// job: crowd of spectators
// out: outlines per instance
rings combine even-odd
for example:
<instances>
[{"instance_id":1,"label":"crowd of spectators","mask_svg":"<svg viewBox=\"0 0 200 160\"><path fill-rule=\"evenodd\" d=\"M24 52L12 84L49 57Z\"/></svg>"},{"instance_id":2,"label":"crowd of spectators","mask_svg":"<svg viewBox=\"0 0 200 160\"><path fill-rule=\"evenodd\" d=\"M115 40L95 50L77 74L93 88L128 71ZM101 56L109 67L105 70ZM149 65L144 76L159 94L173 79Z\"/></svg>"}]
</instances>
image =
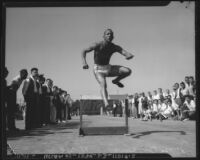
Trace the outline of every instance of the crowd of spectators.
<instances>
[{"instance_id":1,"label":"crowd of spectators","mask_svg":"<svg viewBox=\"0 0 200 160\"><path fill-rule=\"evenodd\" d=\"M16 127L15 122L17 107L17 92L22 84L22 92L24 99L24 107L22 107L25 111L25 130L31 130L35 128L42 127L47 125L52 124L66 123L66 121L71 119L70 112L71 107L73 102L70 96L67 91L60 88L54 84L52 79L44 77L44 74L39 74L38 68L32 68L30 72L30 76L29 77L27 69L23 69L19 71L19 75L18 75L12 80L10 84L7 84L6 78L9 72L5 66L4 71L4 79L3 83L4 89L4 99L6 115L6 125L8 130L13 131L20 131Z\"/></svg>"},{"instance_id":2,"label":"crowd of spectators","mask_svg":"<svg viewBox=\"0 0 200 160\"><path fill-rule=\"evenodd\" d=\"M28 71L25 69L20 70L18 75L12 80L10 84L7 84L6 78L9 73L6 67L4 69L4 79L3 83L4 91L4 97L6 109L6 125L8 130L13 130L18 131L19 129L15 127L15 123L17 104L17 91L23 83L22 92L24 99L24 107L23 105L25 120L25 129L28 130L52 124L66 123L66 121L71 119L71 115L79 115L79 109L80 105L78 100L74 103L69 94L64 90L55 85L52 79L44 77L44 74L38 74L38 68L32 68L30 72L30 76L28 78ZM155 119L162 121L166 119L171 119L185 121L191 119L195 120L196 108L196 90L195 81L194 77L190 76L186 76L184 82L176 83L172 86L172 91L166 89L164 93L161 87L153 91L153 94L149 91L146 96L144 92L140 93L136 93L128 96L128 116L134 118L138 118L144 121ZM121 118L125 113L125 101L113 101L113 107L112 111L113 116L117 116L117 113L121 113L119 115Z\"/></svg>"},{"instance_id":3,"label":"crowd of spectators","mask_svg":"<svg viewBox=\"0 0 200 160\"><path fill-rule=\"evenodd\" d=\"M139 118L144 121L155 119L159 119L161 121L165 119L171 119L185 121L191 119L195 120L196 106L196 90L195 81L193 76L186 76L184 82L176 83L172 86L172 90L171 92L168 88L164 93L161 87L157 89L159 90L155 90L154 89L153 94L149 91L147 97L144 92L140 93L141 94L135 93L134 95L130 95L129 98L129 105L128 109L130 114L129 115L134 118Z\"/></svg>"}]
</instances>

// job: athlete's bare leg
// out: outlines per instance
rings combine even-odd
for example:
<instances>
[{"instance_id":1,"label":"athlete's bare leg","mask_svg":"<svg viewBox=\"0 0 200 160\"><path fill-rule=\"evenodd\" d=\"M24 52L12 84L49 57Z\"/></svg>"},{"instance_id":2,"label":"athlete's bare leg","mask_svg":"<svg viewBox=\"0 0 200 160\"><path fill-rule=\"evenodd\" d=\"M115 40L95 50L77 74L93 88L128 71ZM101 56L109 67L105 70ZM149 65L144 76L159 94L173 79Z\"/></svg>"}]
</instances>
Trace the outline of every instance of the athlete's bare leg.
<instances>
[{"instance_id":1,"label":"athlete's bare leg","mask_svg":"<svg viewBox=\"0 0 200 160\"><path fill-rule=\"evenodd\" d=\"M119 81L125 78L130 75L132 71L130 71L132 70L126 67L114 65L111 67L111 73L110 71L109 77L113 77L117 76L113 81L112 79L112 83L116 84L117 85L119 86L117 87L121 87L121 88L125 86Z\"/></svg>"},{"instance_id":2,"label":"athlete's bare leg","mask_svg":"<svg viewBox=\"0 0 200 160\"><path fill-rule=\"evenodd\" d=\"M100 90L102 98L104 102L105 107L108 107L109 105L108 100L108 96L107 87L106 78L103 74L99 73L96 73L95 76L97 80L100 85L101 90L100 88Z\"/></svg>"}]
</instances>

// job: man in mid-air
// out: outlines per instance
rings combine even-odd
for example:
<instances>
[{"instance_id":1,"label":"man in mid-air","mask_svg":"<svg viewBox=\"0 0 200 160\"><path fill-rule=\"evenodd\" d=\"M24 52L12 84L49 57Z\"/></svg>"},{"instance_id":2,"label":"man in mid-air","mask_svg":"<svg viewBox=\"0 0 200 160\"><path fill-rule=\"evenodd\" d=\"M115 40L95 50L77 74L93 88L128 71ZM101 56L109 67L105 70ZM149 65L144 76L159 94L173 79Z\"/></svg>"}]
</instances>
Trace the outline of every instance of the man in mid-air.
<instances>
[{"instance_id":1,"label":"man in mid-air","mask_svg":"<svg viewBox=\"0 0 200 160\"><path fill-rule=\"evenodd\" d=\"M118 65L111 65L109 64L111 56L113 55L113 53L117 52L121 54L126 57L127 61L135 56L126 51L121 47L111 42L113 41L114 35L113 31L110 29L106 29L104 32L103 38L104 40L100 42L96 43L82 51L82 55L83 69L88 69L89 67L86 61L86 54L92 51L94 51L94 74L96 78L96 79L100 85L101 91L101 95L104 102L105 108L109 109L107 108L109 107L108 98L108 94L107 90L106 77L117 77L111 82L121 88L125 86L120 82L120 81L131 74L131 69L129 68Z\"/></svg>"}]
</instances>

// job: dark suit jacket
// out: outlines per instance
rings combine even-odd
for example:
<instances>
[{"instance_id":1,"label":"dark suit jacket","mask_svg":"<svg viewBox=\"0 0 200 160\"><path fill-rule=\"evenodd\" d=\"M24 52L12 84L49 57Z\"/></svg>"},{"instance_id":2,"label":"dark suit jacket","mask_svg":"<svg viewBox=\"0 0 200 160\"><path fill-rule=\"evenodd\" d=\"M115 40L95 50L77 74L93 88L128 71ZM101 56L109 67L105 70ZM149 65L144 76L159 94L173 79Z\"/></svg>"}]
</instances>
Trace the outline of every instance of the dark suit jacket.
<instances>
[{"instance_id":1,"label":"dark suit jacket","mask_svg":"<svg viewBox=\"0 0 200 160\"><path fill-rule=\"evenodd\" d=\"M24 97L25 101L29 101L30 100L34 97L35 97L36 92L35 94L34 89L34 80L33 82L32 78L29 78L25 80L24 83L22 90L22 93ZM38 90L39 92L39 84L37 81L36 84Z\"/></svg>"}]
</instances>

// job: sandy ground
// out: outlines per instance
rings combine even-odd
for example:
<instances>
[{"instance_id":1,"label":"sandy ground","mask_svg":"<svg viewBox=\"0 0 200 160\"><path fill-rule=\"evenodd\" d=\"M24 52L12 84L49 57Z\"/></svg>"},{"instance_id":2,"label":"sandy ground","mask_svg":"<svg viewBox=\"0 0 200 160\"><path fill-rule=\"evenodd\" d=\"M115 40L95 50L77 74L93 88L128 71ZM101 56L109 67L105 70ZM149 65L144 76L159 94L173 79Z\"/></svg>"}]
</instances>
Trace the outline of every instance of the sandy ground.
<instances>
[{"instance_id":1,"label":"sandy ground","mask_svg":"<svg viewBox=\"0 0 200 160\"><path fill-rule=\"evenodd\" d=\"M143 121L136 119L129 118L129 130L130 136L120 135L107 135L89 136L79 137L79 131L80 123L79 116L73 116L72 119L63 124L53 125L46 126L32 131L24 131L24 121L20 120L16 121L16 126L23 130L17 133L8 133L7 141L17 154L44 154L53 153L57 154L74 153L167 153L174 157L196 157L196 121L189 121L181 122L183 121L166 120L162 122L158 120L148 121ZM124 117L94 116L84 116L83 119L84 120L83 125L86 126L120 126L125 125L125 121Z\"/></svg>"}]
</instances>

